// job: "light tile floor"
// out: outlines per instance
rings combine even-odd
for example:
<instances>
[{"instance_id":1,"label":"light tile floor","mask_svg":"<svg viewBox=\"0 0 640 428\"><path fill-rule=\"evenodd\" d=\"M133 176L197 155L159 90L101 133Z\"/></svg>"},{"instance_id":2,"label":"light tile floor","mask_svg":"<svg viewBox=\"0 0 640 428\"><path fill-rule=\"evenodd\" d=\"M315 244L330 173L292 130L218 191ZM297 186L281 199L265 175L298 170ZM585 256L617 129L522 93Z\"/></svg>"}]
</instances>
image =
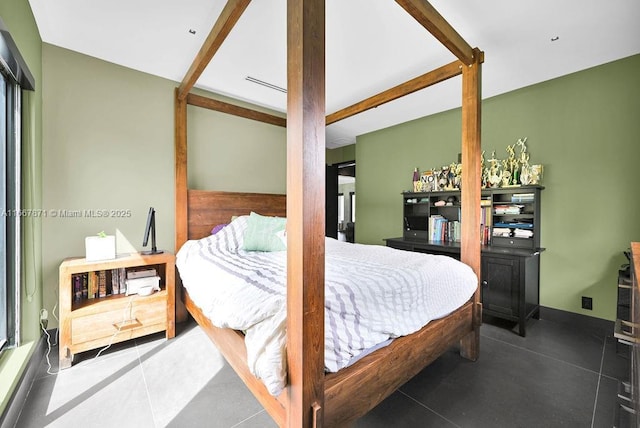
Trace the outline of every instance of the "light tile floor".
<instances>
[{"instance_id":1,"label":"light tile floor","mask_svg":"<svg viewBox=\"0 0 640 428\"><path fill-rule=\"evenodd\" d=\"M454 349L441 357L356 423L360 427L613 427L618 379L628 380L628 350L618 350L608 329L572 326L551 321L533 319L528 322L526 339L517 335L513 325L495 320L483 324L481 331L481 357L476 363L461 359ZM74 366L57 373L57 347L52 348L50 358L52 365L50 371L45 358L26 399L16 426L22 427L178 427L263 428L276 426L198 326L190 322L179 326L177 338L167 341L161 333L112 346L95 359L96 352L81 354Z\"/></svg>"}]
</instances>

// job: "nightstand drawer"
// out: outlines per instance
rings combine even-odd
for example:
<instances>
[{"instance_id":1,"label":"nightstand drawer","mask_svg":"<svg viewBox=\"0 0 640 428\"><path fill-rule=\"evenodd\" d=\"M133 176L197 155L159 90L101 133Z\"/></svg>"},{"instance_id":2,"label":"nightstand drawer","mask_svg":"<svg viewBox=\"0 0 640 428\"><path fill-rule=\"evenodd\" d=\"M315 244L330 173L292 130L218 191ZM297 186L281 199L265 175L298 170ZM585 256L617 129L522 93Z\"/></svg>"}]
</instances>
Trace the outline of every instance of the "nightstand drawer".
<instances>
[{"instance_id":1,"label":"nightstand drawer","mask_svg":"<svg viewBox=\"0 0 640 428\"><path fill-rule=\"evenodd\" d=\"M71 321L71 342L74 347L83 343L108 338L118 333L114 342L125 340L155 331L161 331L166 329L167 318L166 293L156 293L155 295L144 297L135 296L131 298L121 298L116 306L111 302L109 310L74 317Z\"/></svg>"}]
</instances>

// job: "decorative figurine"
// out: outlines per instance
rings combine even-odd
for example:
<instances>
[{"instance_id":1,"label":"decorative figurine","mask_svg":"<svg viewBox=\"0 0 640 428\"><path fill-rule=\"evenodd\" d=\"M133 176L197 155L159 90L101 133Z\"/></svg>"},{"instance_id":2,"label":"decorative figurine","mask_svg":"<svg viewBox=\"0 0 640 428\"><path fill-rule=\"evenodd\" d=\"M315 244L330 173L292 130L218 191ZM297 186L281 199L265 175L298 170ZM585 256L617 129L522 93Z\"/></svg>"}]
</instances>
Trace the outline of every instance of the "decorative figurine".
<instances>
[{"instance_id":1,"label":"decorative figurine","mask_svg":"<svg viewBox=\"0 0 640 428\"><path fill-rule=\"evenodd\" d=\"M489 181L488 179L489 175L489 170L487 166L486 168L485 161L485 151L482 151L481 154L481 187L484 188L488 187Z\"/></svg>"},{"instance_id":2,"label":"decorative figurine","mask_svg":"<svg viewBox=\"0 0 640 428\"><path fill-rule=\"evenodd\" d=\"M492 158L488 162L490 163L488 180L488 184L492 187L499 187L502 180L502 172L500 169L500 161L495 158L495 150L492 153Z\"/></svg>"},{"instance_id":3,"label":"decorative figurine","mask_svg":"<svg viewBox=\"0 0 640 428\"><path fill-rule=\"evenodd\" d=\"M439 190L447 190L449 187L449 170L450 170L449 166L443 166L440 171L439 176L438 184Z\"/></svg>"},{"instance_id":4,"label":"decorative figurine","mask_svg":"<svg viewBox=\"0 0 640 428\"><path fill-rule=\"evenodd\" d=\"M527 185L531 184L531 169L529 163L529 155L526 151L526 146L525 144L527 139L526 137L523 139L517 139L516 145L520 147L520 162L521 168L520 177L520 181L523 185Z\"/></svg>"},{"instance_id":5,"label":"decorative figurine","mask_svg":"<svg viewBox=\"0 0 640 428\"><path fill-rule=\"evenodd\" d=\"M417 192L421 191L421 187L420 174L417 167L414 169L413 176L413 192Z\"/></svg>"},{"instance_id":6,"label":"decorative figurine","mask_svg":"<svg viewBox=\"0 0 640 428\"><path fill-rule=\"evenodd\" d=\"M515 154L515 148L516 144L514 143L513 145L509 145L505 148L508 154L508 158L503 163L505 171L509 171L509 179L507 183L502 186L514 186L519 184L519 173L517 173L519 166L519 162Z\"/></svg>"},{"instance_id":7,"label":"decorative figurine","mask_svg":"<svg viewBox=\"0 0 640 428\"><path fill-rule=\"evenodd\" d=\"M543 172L543 165L540 164L530 165L531 175L531 184L539 184L542 178Z\"/></svg>"},{"instance_id":8,"label":"decorative figurine","mask_svg":"<svg viewBox=\"0 0 640 428\"><path fill-rule=\"evenodd\" d=\"M496 151L492 151L491 159L485 160L485 151L481 151L480 166L482 188L488 188L509 187L523 185L539 184L543 174L543 164L529 165L530 156L526 146L527 136L519 139L513 144L507 145L506 150L508 155L506 159L496 159ZM457 162L453 162L440 168L434 168L420 173L418 167L414 168L412 179L414 192L429 192L445 190L457 190L461 188L462 174L462 165L459 157ZM515 154L518 148L519 153Z\"/></svg>"}]
</instances>

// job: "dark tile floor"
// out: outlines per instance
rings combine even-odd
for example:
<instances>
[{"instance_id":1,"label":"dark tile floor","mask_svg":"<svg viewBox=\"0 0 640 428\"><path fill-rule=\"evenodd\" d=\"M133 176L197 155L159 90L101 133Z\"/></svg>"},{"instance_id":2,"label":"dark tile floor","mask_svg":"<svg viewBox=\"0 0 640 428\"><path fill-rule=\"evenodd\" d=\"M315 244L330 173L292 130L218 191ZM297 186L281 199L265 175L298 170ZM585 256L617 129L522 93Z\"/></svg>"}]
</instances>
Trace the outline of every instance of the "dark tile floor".
<instances>
[{"instance_id":1,"label":"dark tile floor","mask_svg":"<svg viewBox=\"0 0 640 428\"><path fill-rule=\"evenodd\" d=\"M573 325L549 320L530 320L527 326L527 338L517 336L513 324L487 319L481 328L481 357L476 363L463 360L453 349L441 357L356 423L361 427L613 427L618 379L628 380L628 349L617 347L608 328ZM57 348L53 347L50 358L51 370L44 359L17 422L17 427L181 427L262 428L276 426L197 325L188 323L181 326L175 339L168 341L160 334L112 346L96 358L90 353L82 354L75 366L57 373Z\"/></svg>"}]
</instances>

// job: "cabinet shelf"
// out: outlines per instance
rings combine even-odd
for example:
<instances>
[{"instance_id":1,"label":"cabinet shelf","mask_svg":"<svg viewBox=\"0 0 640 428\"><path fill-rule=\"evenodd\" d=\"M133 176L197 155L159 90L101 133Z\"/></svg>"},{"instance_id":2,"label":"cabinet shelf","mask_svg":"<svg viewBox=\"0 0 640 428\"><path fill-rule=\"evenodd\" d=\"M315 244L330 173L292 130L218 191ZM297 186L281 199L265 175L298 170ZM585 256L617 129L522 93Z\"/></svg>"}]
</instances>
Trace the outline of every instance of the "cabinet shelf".
<instances>
[{"instance_id":1,"label":"cabinet shelf","mask_svg":"<svg viewBox=\"0 0 640 428\"><path fill-rule=\"evenodd\" d=\"M450 205L434 205L433 208L461 208L461 205L459 204L454 204Z\"/></svg>"},{"instance_id":2,"label":"cabinet shelf","mask_svg":"<svg viewBox=\"0 0 640 428\"><path fill-rule=\"evenodd\" d=\"M491 237L490 245L518 248L524 248L534 250L540 247L540 198L542 186L536 185L502 188L483 189L481 193L480 207L483 243L489 243L487 238ZM458 223L455 227L459 227L459 223L464 220L461 217L460 191L455 190L431 192L403 192L403 238L408 239L430 241L434 241L434 237L441 236L444 240L434 242L449 242L452 235L449 230L453 223ZM494 226L504 228L530 230L534 233L532 237L499 237L504 239L494 240L492 232ZM494 212L497 206L511 207L516 206L523 207L517 212ZM532 226L503 225L497 226L496 223L514 223L525 218ZM532 195L530 200L520 202L511 200L516 195L525 193ZM435 203L450 202L452 199L454 204L448 205L437 205ZM436 222L430 222L430 218L441 218ZM439 233L443 227L448 229ZM453 241L457 239L454 232Z\"/></svg>"},{"instance_id":3,"label":"cabinet shelf","mask_svg":"<svg viewBox=\"0 0 640 428\"><path fill-rule=\"evenodd\" d=\"M532 216L536 214L534 212L530 212L510 213L495 213L494 211L493 216L512 216L517 217L528 216Z\"/></svg>"}]
</instances>

